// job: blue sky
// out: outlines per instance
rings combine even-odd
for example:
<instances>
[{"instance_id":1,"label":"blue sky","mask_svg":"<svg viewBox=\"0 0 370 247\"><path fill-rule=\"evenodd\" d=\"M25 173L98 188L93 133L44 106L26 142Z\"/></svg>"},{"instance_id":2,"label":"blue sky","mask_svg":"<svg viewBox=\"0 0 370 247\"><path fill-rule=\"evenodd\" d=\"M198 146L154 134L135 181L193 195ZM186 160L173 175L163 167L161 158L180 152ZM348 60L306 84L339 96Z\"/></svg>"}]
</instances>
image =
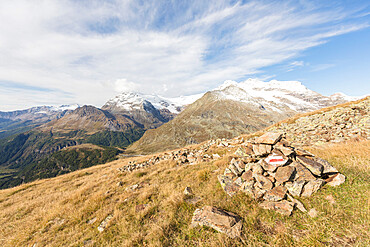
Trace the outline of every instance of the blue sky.
<instances>
[{"instance_id":1,"label":"blue sky","mask_svg":"<svg viewBox=\"0 0 370 247\"><path fill-rule=\"evenodd\" d=\"M298 80L311 89L325 95L341 92L354 96L370 94L370 1L310 1L306 0L288 1L269 1L265 0L239 1L216 0L212 1L190 1L86 0L37 1L33 0L2 0L0 6L0 110L13 110L39 105L50 105L72 103L102 105L110 98L122 91L130 90L170 96L188 95L213 89L227 79L241 81L251 77L266 80Z\"/></svg>"}]
</instances>

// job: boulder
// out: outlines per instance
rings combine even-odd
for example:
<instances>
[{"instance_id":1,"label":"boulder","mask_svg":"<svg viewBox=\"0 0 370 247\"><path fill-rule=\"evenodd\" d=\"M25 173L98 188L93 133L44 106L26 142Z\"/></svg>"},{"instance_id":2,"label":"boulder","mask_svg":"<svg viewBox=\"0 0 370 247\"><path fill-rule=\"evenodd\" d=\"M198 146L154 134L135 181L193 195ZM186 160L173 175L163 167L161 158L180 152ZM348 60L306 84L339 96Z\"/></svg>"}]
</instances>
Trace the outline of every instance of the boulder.
<instances>
[{"instance_id":1,"label":"boulder","mask_svg":"<svg viewBox=\"0 0 370 247\"><path fill-rule=\"evenodd\" d=\"M263 198L268 201L279 201L284 200L287 192L287 188L283 186L279 186L275 187L266 193Z\"/></svg>"},{"instance_id":2,"label":"boulder","mask_svg":"<svg viewBox=\"0 0 370 247\"><path fill-rule=\"evenodd\" d=\"M241 177L244 181L249 181L254 180L253 176L253 172L251 170L247 170L249 171L244 172Z\"/></svg>"},{"instance_id":3,"label":"boulder","mask_svg":"<svg viewBox=\"0 0 370 247\"><path fill-rule=\"evenodd\" d=\"M259 156L263 156L268 154L271 153L272 147L271 145L260 144L256 144L254 145L253 146L253 151L255 155Z\"/></svg>"},{"instance_id":4,"label":"boulder","mask_svg":"<svg viewBox=\"0 0 370 247\"><path fill-rule=\"evenodd\" d=\"M253 177L255 178L257 182L255 183L255 187L259 187L259 188L264 190L268 190L272 189L273 185L273 184L269 179L262 175L257 174Z\"/></svg>"},{"instance_id":5,"label":"boulder","mask_svg":"<svg viewBox=\"0 0 370 247\"><path fill-rule=\"evenodd\" d=\"M239 147L234 154L238 156L244 157L245 156L249 156L249 155L253 154L253 152L252 148L247 146L248 147Z\"/></svg>"},{"instance_id":6,"label":"boulder","mask_svg":"<svg viewBox=\"0 0 370 247\"><path fill-rule=\"evenodd\" d=\"M306 208L304 207L303 203L296 199L291 196L292 195L287 194L288 199L293 202L298 209L302 212L307 212Z\"/></svg>"},{"instance_id":7,"label":"boulder","mask_svg":"<svg viewBox=\"0 0 370 247\"><path fill-rule=\"evenodd\" d=\"M285 183L285 187L288 189L289 193L293 196L300 196L304 186L306 182L303 180L298 180L300 181L289 182Z\"/></svg>"},{"instance_id":8,"label":"boulder","mask_svg":"<svg viewBox=\"0 0 370 247\"><path fill-rule=\"evenodd\" d=\"M262 167L262 166L257 163L253 164L251 168L253 173L253 175L262 175L264 171Z\"/></svg>"},{"instance_id":9,"label":"boulder","mask_svg":"<svg viewBox=\"0 0 370 247\"><path fill-rule=\"evenodd\" d=\"M214 229L219 232L227 234L231 238L235 238L241 236L242 225L241 218L237 215L231 212L230 212L210 206L205 206L200 209L196 209L193 215L192 220L191 227L201 226L205 226L210 227Z\"/></svg>"},{"instance_id":10,"label":"boulder","mask_svg":"<svg viewBox=\"0 0 370 247\"><path fill-rule=\"evenodd\" d=\"M278 166L272 165L268 163L262 159L257 163L260 164L265 171L274 172L276 172L274 171L278 168L276 167Z\"/></svg>"},{"instance_id":11,"label":"boulder","mask_svg":"<svg viewBox=\"0 0 370 247\"><path fill-rule=\"evenodd\" d=\"M319 163L323 166L323 170L322 173L325 174L329 174L338 173L338 170L334 167L327 161L318 157L312 157L313 160Z\"/></svg>"},{"instance_id":12,"label":"boulder","mask_svg":"<svg viewBox=\"0 0 370 247\"><path fill-rule=\"evenodd\" d=\"M338 173L328 178L326 181L329 186L338 186L344 183L346 178L343 174Z\"/></svg>"},{"instance_id":13,"label":"boulder","mask_svg":"<svg viewBox=\"0 0 370 247\"><path fill-rule=\"evenodd\" d=\"M321 164L310 158L308 158L304 156L297 156L296 159L308 169L312 172L312 174L316 175L317 176L321 176L322 173L324 169L324 166Z\"/></svg>"},{"instance_id":14,"label":"boulder","mask_svg":"<svg viewBox=\"0 0 370 247\"><path fill-rule=\"evenodd\" d=\"M304 184L303 190L301 196L304 197L308 197L310 196L321 188L324 183L325 183L324 180L320 179L310 180L305 186Z\"/></svg>"},{"instance_id":15,"label":"boulder","mask_svg":"<svg viewBox=\"0 0 370 247\"><path fill-rule=\"evenodd\" d=\"M291 215L292 212L294 208L294 203L286 200L281 201L275 202L265 201L263 202L258 205L264 209L273 210L274 210L284 215L288 215L287 216Z\"/></svg>"},{"instance_id":16,"label":"boulder","mask_svg":"<svg viewBox=\"0 0 370 247\"><path fill-rule=\"evenodd\" d=\"M281 152L286 156L288 156L292 154L293 153L295 152L291 149L293 148L283 146L282 144L278 143L278 144L274 146L274 150L276 149L280 151Z\"/></svg>"},{"instance_id":17,"label":"boulder","mask_svg":"<svg viewBox=\"0 0 370 247\"><path fill-rule=\"evenodd\" d=\"M293 174L295 171L295 167L293 166L286 166L282 167L279 167L276 172L275 177L277 183L281 184L290 180L293 175Z\"/></svg>"},{"instance_id":18,"label":"boulder","mask_svg":"<svg viewBox=\"0 0 370 247\"><path fill-rule=\"evenodd\" d=\"M281 139L282 135L281 133L272 132L268 132L257 138L255 142L257 143L264 144L268 144L273 145L275 144Z\"/></svg>"},{"instance_id":19,"label":"boulder","mask_svg":"<svg viewBox=\"0 0 370 247\"><path fill-rule=\"evenodd\" d=\"M311 172L304 166L301 164L297 162L293 162L292 164L289 164L297 169L296 170L294 178L295 181L301 181L299 180L307 181L314 180L315 178Z\"/></svg>"}]
</instances>

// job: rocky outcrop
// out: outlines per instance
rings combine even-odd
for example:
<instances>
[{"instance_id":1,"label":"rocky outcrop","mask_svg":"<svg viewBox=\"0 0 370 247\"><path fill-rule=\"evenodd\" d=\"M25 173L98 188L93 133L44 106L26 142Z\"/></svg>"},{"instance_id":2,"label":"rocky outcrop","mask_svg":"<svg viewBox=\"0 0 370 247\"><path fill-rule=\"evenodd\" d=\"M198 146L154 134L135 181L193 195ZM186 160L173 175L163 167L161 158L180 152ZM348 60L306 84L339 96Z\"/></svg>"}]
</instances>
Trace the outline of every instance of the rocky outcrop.
<instances>
[{"instance_id":1,"label":"rocky outcrop","mask_svg":"<svg viewBox=\"0 0 370 247\"><path fill-rule=\"evenodd\" d=\"M330 142L335 143L355 139L370 139L370 96L361 101L332 109L331 108L311 114L307 116L303 116L292 122L289 121L267 129L270 131L277 131L286 133L286 137L296 146L301 146L318 145Z\"/></svg>"},{"instance_id":2,"label":"rocky outcrop","mask_svg":"<svg viewBox=\"0 0 370 247\"><path fill-rule=\"evenodd\" d=\"M240 191L260 201L264 201L260 205L262 208L275 210L280 213L286 215L290 215L295 205L305 212L303 205L295 197L308 197L320 189L327 181L329 185L336 186L344 182L345 177L326 161L315 156L304 150L296 149L286 141L282 133L268 132L258 138L254 141L243 143L249 155L238 148L236 155L225 170L223 175L218 176L221 186L228 195L232 196ZM262 145L263 151L260 150Z\"/></svg>"}]
</instances>

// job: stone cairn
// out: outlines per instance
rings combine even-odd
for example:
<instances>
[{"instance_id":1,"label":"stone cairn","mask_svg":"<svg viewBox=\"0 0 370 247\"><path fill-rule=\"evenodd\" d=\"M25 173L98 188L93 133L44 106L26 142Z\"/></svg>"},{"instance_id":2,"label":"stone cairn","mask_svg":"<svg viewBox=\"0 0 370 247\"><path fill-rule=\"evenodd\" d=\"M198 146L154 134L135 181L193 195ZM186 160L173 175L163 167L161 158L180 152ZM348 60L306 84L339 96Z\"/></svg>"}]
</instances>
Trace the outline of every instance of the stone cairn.
<instances>
[{"instance_id":1,"label":"stone cairn","mask_svg":"<svg viewBox=\"0 0 370 247\"><path fill-rule=\"evenodd\" d=\"M260 206L265 209L275 210L280 213L286 215L290 215L295 207L305 212L306 211L302 203L294 197L308 197L320 189L325 184L336 186L344 182L345 177L335 168L326 161L302 149L292 147L288 141L283 136L283 134L274 132L268 132L258 138L253 142L246 142L243 147L239 147L229 165L225 170L223 175L219 175L218 179L223 189L230 196L234 196L239 190L254 198L261 201Z\"/></svg>"},{"instance_id":2,"label":"stone cairn","mask_svg":"<svg viewBox=\"0 0 370 247\"><path fill-rule=\"evenodd\" d=\"M176 162L178 166L185 165L194 165L203 162L208 162L216 160L222 157L217 154L208 154L206 153L212 145L216 145L219 147L224 148L233 147L234 144L240 144L241 140L234 140L218 139L216 140L211 140L207 142L199 147L195 148L187 148L173 151L158 155L155 155L149 159L139 163L135 161L131 161L126 165L122 167L117 168L118 171L123 172L130 172L141 169L150 167L157 164L162 161L170 160Z\"/></svg>"}]
</instances>

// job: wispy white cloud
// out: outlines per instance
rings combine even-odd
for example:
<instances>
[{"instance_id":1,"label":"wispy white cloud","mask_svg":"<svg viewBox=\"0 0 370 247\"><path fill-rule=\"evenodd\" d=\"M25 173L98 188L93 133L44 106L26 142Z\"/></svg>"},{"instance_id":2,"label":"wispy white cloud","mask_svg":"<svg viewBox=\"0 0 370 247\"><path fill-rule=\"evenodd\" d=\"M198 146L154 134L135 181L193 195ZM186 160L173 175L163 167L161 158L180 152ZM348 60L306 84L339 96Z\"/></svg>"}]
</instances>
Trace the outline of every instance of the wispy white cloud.
<instances>
[{"instance_id":1,"label":"wispy white cloud","mask_svg":"<svg viewBox=\"0 0 370 247\"><path fill-rule=\"evenodd\" d=\"M49 92L38 92L33 99L31 93L24 88L18 88L16 92L0 88L0 104L2 109L8 109L38 104L42 102L59 103L77 102L83 104L101 105L120 90L134 90L160 94L165 91L171 96L194 93L212 88L228 78L234 80L258 73L264 67L280 63L296 57L305 49L327 42L329 38L368 27L368 23L363 23L353 18L354 11L350 9L321 7L317 4L313 5L306 1L299 2L251 1L245 4L240 1L134 1L109 0L105 1L79 1L65 0L61 1L3 0L0 5L0 81L11 81L34 87L49 88L70 93L66 94L53 95ZM360 16L361 9L354 12Z\"/></svg>"}]
</instances>

